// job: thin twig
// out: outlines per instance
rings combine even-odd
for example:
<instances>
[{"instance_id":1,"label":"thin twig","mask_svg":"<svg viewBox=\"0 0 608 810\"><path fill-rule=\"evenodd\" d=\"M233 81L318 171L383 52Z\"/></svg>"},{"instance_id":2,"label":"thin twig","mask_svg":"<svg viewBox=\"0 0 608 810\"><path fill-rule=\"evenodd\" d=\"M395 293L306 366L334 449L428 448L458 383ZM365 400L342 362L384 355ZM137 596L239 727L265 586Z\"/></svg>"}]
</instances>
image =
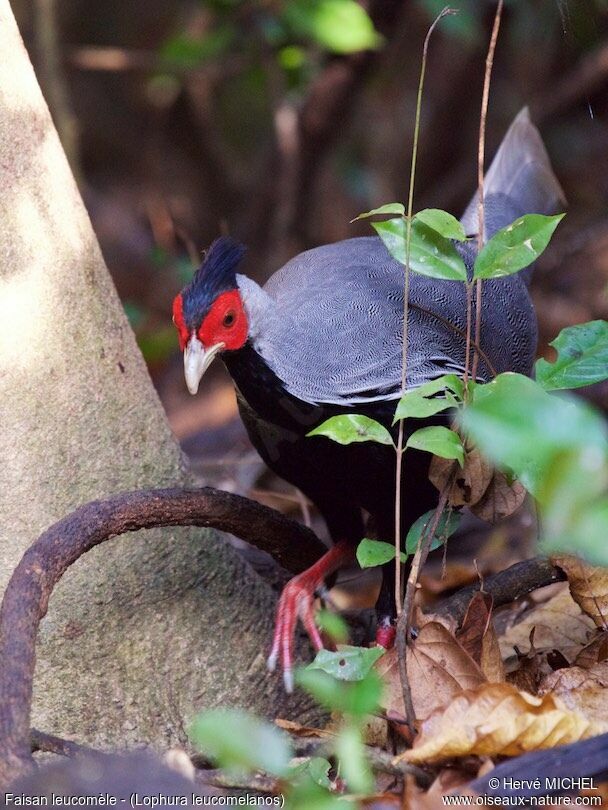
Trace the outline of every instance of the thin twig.
<instances>
[{"instance_id":1,"label":"thin twig","mask_svg":"<svg viewBox=\"0 0 608 810\"><path fill-rule=\"evenodd\" d=\"M486 126L491 76L495 52L500 26L503 4L503 0L498 0L489 47L486 60L480 119L478 150L478 233L477 244L479 253L483 247L484 241L485 215L484 202L484 171ZM481 341L482 287L482 280L478 278L476 284L475 342L478 346ZM476 350L473 357L472 378L476 379L478 360L478 354Z\"/></svg>"},{"instance_id":2,"label":"thin twig","mask_svg":"<svg viewBox=\"0 0 608 810\"><path fill-rule=\"evenodd\" d=\"M428 50L431 35L442 18L458 12L445 6L428 29L423 46L416 105L415 121L409 184L406 226L405 267L403 313L402 361L401 370L401 396L405 394L407 386L408 331L410 275L411 230L412 226L414 188L415 182L422 98ZM400 555L401 551L401 512L402 506L401 497L402 465L404 450L404 420L399 421L396 451L395 494L395 603L397 616L401 614L402 595Z\"/></svg>"}]
</instances>

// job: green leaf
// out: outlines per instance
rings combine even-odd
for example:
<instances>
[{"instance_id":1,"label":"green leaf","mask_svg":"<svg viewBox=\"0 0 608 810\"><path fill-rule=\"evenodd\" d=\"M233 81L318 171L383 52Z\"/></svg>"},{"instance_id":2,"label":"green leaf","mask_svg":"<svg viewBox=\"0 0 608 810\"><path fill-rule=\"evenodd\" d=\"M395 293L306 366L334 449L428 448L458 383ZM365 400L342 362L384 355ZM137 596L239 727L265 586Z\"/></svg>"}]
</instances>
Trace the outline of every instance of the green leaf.
<instances>
[{"instance_id":1,"label":"green leaf","mask_svg":"<svg viewBox=\"0 0 608 810\"><path fill-rule=\"evenodd\" d=\"M315 621L318 627L336 643L347 643L349 636L349 630L347 624L341 616L326 609L318 611L315 616Z\"/></svg>"},{"instance_id":2,"label":"green leaf","mask_svg":"<svg viewBox=\"0 0 608 810\"><path fill-rule=\"evenodd\" d=\"M457 459L462 467L464 464L464 449L460 437L454 431L442 426L433 426L422 428L411 434L406 443L406 447L409 447L425 451L444 458L453 459Z\"/></svg>"},{"instance_id":3,"label":"green leaf","mask_svg":"<svg viewBox=\"0 0 608 810\"><path fill-rule=\"evenodd\" d=\"M464 385L461 379L453 374L449 374L428 382L406 393L399 401L394 417L393 424L402 419L411 418L424 418L458 405L455 394L461 401L464 393ZM444 398L433 396L441 392L445 394Z\"/></svg>"},{"instance_id":4,"label":"green leaf","mask_svg":"<svg viewBox=\"0 0 608 810\"><path fill-rule=\"evenodd\" d=\"M363 795L371 793L373 789L373 777L368 763L366 759L361 730L353 724L347 724L340 731L335 743L336 753L340 763L340 774L345 780L350 791Z\"/></svg>"},{"instance_id":5,"label":"green leaf","mask_svg":"<svg viewBox=\"0 0 608 810\"><path fill-rule=\"evenodd\" d=\"M527 489L538 497L542 492L542 483L557 455L567 451L585 454L599 452L605 456L608 449L607 429L603 419L583 402L547 393L534 381L520 374L503 373L487 384L475 386L473 400L464 410L460 418L461 424L482 452L499 466L511 469Z\"/></svg>"},{"instance_id":6,"label":"green leaf","mask_svg":"<svg viewBox=\"0 0 608 810\"><path fill-rule=\"evenodd\" d=\"M410 246L410 267L412 271L428 277L450 280L467 281L467 274L464 262L451 242L424 223L414 220L412 224ZM406 236L407 232L406 221L402 218L379 222L375 222L371 224L383 241L389 252L397 261L404 265L406 261Z\"/></svg>"},{"instance_id":7,"label":"green leaf","mask_svg":"<svg viewBox=\"0 0 608 810\"><path fill-rule=\"evenodd\" d=\"M534 262L547 246L557 226L565 214L547 216L536 214L529 214L517 219L513 223L498 231L484 246L476 258L474 266L474 279L487 279L504 277L520 271Z\"/></svg>"},{"instance_id":8,"label":"green leaf","mask_svg":"<svg viewBox=\"0 0 608 810\"><path fill-rule=\"evenodd\" d=\"M285 5L284 17L297 34L311 38L328 51L343 54L378 48L383 42L382 36L375 30L372 20L362 6L354 0L292 0Z\"/></svg>"},{"instance_id":9,"label":"green leaf","mask_svg":"<svg viewBox=\"0 0 608 810\"><path fill-rule=\"evenodd\" d=\"M357 414L333 416L308 433L307 436L325 436L342 445L346 445L356 442L372 441L387 445L394 445L393 440L388 430L378 422L366 416Z\"/></svg>"},{"instance_id":10,"label":"green leaf","mask_svg":"<svg viewBox=\"0 0 608 810\"><path fill-rule=\"evenodd\" d=\"M384 648L379 646L368 648L344 645L333 651L322 649L318 651L314 660L306 667L311 670L319 669L341 681L359 681L366 677L376 662L385 652Z\"/></svg>"},{"instance_id":11,"label":"green leaf","mask_svg":"<svg viewBox=\"0 0 608 810\"><path fill-rule=\"evenodd\" d=\"M219 709L208 711L198 715L189 728L189 736L198 749L222 767L232 770L254 771L258 769L280 777L287 773L292 752L286 736L274 726L244 711L235 709Z\"/></svg>"},{"instance_id":12,"label":"green leaf","mask_svg":"<svg viewBox=\"0 0 608 810\"><path fill-rule=\"evenodd\" d=\"M405 208L403 204L399 203L389 203L360 214L351 221L352 222L377 215L390 215L403 216L405 212Z\"/></svg>"},{"instance_id":13,"label":"green leaf","mask_svg":"<svg viewBox=\"0 0 608 810\"><path fill-rule=\"evenodd\" d=\"M593 564L604 567L608 566L608 545L606 541L608 534L608 498L601 498L581 509L573 529L554 539L553 546L549 551L557 549L570 553L574 550L580 555ZM543 544L543 548L547 548L547 544Z\"/></svg>"},{"instance_id":14,"label":"green leaf","mask_svg":"<svg viewBox=\"0 0 608 810\"><path fill-rule=\"evenodd\" d=\"M458 528L462 517L460 513L450 509L442 513L429 550L433 550L444 544L447 540ZM405 544L407 554L414 554L417 549L419 540L426 530L434 516L435 509L428 511L416 520L412 525L407 534Z\"/></svg>"},{"instance_id":15,"label":"green leaf","mask_svg":"<svg viewBox=\"0 0 608 810\"><path fill-rule=\"evenodd\" d=\"M361 568L367 568L382 565L395 558L395 546L386 542L365 538L359 544L357 548L357 560ZM407 557L402 552L401 559L405 564Z\"/></svg>"},{"instance_id":16,"label":"green leaf","mask_svg":"<svg viewBox=\"0 0 608 810\"><path fill-rule=\"evenodd\" d=\"M552 364L543 359L536 361L536 381L546 390L578 388L608 379L608 322L604 320L597 320L563 329L555 340L549 344L557 350L557 359Z\"/></svg>"},{"instance_id":17,"label":"green leaf","mask_svg":"<svg viewBox=\"0 0 608 810\"><path fill-rule=\"evenodd\" d=\"M291 768L289 778L289 782L297 781L303 775L307 775L317 785L327 788L331 788L331 781L328 775L331 768L331 764L327 759L320 757L311 757L311 758L299 763Z\"/></svg>"},{"instance_id":18,"label":"green leaf","mask_svg":"<svg viewBox=\"0 0 608 810\"><path fill-rule=\"evenodd\" d=\"M415 214L415 220L423 223L447 239L452 239L458 241L466 241L467 237L462 224L452 214L440 209L425 209Z\"/></svg>"},{"instance_id":19,"label":"green leaf","mask_svg":"<svg viewBox=\"0 0 608 810\"><path fill-rule=\"evenodd\" d=\"M351 682L340 681L323 671L307 667L296 670L295 677L296 683L313 697L320 704L329 710L351 715L355 717L362 717L377 710L382 692L383 683L376 671L372 669L363 680Z\"/></svg>"}]
</instances>

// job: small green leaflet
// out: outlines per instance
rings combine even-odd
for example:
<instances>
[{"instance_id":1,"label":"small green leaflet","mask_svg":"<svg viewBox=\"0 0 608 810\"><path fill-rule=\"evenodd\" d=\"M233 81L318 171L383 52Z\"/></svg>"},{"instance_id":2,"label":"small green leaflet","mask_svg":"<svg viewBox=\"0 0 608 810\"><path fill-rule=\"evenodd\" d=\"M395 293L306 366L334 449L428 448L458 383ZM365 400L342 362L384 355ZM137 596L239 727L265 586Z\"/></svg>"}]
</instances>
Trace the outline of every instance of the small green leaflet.
<instances>
[{"instance_id":1,"label":"small green leaflet","mask_svg":"<svg viewBox=\"0 0 608 810\"><path fill-rule=\"evenodd\" d=\"M461 223L451 214L440 209L424 209L415 215L414 221L418 221L423 223L447 239L452 239L458 241L466 241L467 237Z\"/></svg>"},{"instance_id":2,"label":"small green leaflet","mask_svg":"<svg viewBox=\"0 0 608 810\"><path fill-rule=\"evenodd\" d=\"M346 445L356 442L372 441L387 445L394 445L393 440L388 430L378 422L366 416L358 414L348 414L331 417L307 434L307 436L325 436L342 445Z\"/></svg>"},{"instance_id":3,"label":"small green leaflet","mask_svg":"<svg viewBox=\"0 0 608 810\"><path fill-rule=\"evenodd\" d=\"M536 214L529 214L519 218L509 225L497 232L484 246L476 258L474 266L474 279L488 279L504 277L520 271L534 262L547 246L557 226L565 214L547 216Z\"/></svg>"},{"instance_id":4,"label":"small green leaflet","mask_svg":"<svg viewBox=\"0 0 608 810\"><path fill-rule=\"evenodd\" d=\"M360 214L351 221L351 223L362 219L377 215L388 215L403 216L405 213L405 206L401 203L389 203Z\"/></svg>"},{"instance_id":5,"label":"small green leaflet","mask_svg":"<svg viewBox=\"0 0 608 810\"><path fill-rule=\"evenodd\" d=\"M318 651L314 660L307 668L311 670L319 669L342 681L360 681L366 677L376 662L385 652L384 648L378 646L369 648L345 645L340 645L336 651L322 649Z\"/></svg>"},{"instance_id":6,"label":"small green leaflet","mask_svg":"<svg viewBox=\"0 0 608 810\"><path fill-rule=\"evenodd\" d=\"M318 627L336 643L347 643L349 636L349 631L348 626L342 617L336 613L324 609L317 612L315 617L315 621Z\"/></svg>"},{"instance_id":7,"label":"small green leaflet","mask_svg":"<svg viewBox=\"0 0 608 810\"><path fill-rule=\"evenodd\" d=\"M402 419L411 418L424 418L458 405L458 401L461 401L464 393L464 385L461 379L453 374L442 376L406 393L399 401L394 417L393 424ZM445 392L445 398L434 397L439 392Z\"/></svg>"},{"instance_id":8,"label":"small green leaflet","mask_svg":"<svg viewBox=\"0 0 608 810\"><path fill-rule=\"evenodd\" d=\"M410 252L410 267L412 271L428 277L450 280L467 281L466 268L462 259L451 242L423 222L414 219L411 229ZM403 217L382 222L374 222L372 225L381 238L391 255L404 266L406 261L406 245L407 225Z\"/></svg>"},{"instance_id":9,"label":"small green leaflet","mask_svg":"<svg viewBox=\"0 0 608 810\"><path fill-rule=\"evenodd\" d=\"M315 784L325 788L331 788L331 781L328 776L331 766L329 761L320 757L313 757L302 761L295 760L299 763L295 765L290 769L289 778L290 782L298 781L298 778L304 775L308 775Z\"/></svg>"},{"instance_id":10,"label":"small green leaflet","mask_svg":"<svg viewBox=\"0 0 608 810\"><path fill-rule=\"evenodd\" d=\"M286 775L292 753L289 743L285 735L274 726L244 711L235 709L218 709L205 712L196 717L189 730L189 736L200 751L223 767L233 770L255 771L260 770L279 776Z\"/></svg>"},{"instance_id":11,"label":"small green leaflet","mask_svg":"<svg viewBox=\"0 0 608 810\"><path fill-rule=\"evenodd\" d=\"M461 467L464 465L464 449L460 437L454 431L442 426L433 426L420 429L411 434L407 441L406 446L429 452L435 455L445 458L458 460Z\"/></svg>"},{"instance_id":12,"label":"small green leaflet","mask_svg":"<svg viewBox=\"0 0 608 810\"><path fill-rule=\"evenodd\" d=\"M443 512L440 517L430 548L431 551L441 546L458 528L461 520L461 514L450 509ZM433 518L435 513L434 509L427 512L417 519L412 525L407 534L405 543L407 555L413 554L417 551L418 542Z\"/></svg>"},{"instance_id":13,"label":"small green leaflet","mask_svg":"<svg viewBox=\"0 0 608 810\"><path fill-rule=\"evenodd\" d=\"M373 669L361 680L349 682L339 680L320 669L311 669L310 665L304 668L297 669L295 675L296 683L315 698L317 702L331 711L337 711L357 717L362 717L376 711L382 693L383 683L378 674Z\"/></svg>"},{"instance_id":14,"label":"small green leaflet","mask_svg":"<svg viewBox=\"0 0 608 810\"><path fill-rule=\"evenodd\" d=\"M502 468L509 468L529 491L537 498L542 495L547 477L552 475L558 456L565 452L575 452L585 455L608 454L608 436L604 419L584 403L546 392L538 383L522 375L508 372L500 374L490 383L476 386L472 400L460 415L460 423L481 451Z\"/></svg>"},{"instance_id":15,"label":"small green leaflet","mask_svg":"<svg viewBox=\"0 0 608 810\"><path fill-rule=\"evenodd\" d=\"M335 741L335 747L340 766L340 773L351 791L356 794L366 795L372 793L374 788L374 780L365 752L365 747L362 736L361 729L353 723L349 723L342 726Z\"/></svg>"},{"instance_id":16,"label":"small green leaflet","mask_svg":"<svg viewBox=\"0 0 608 810\"><path fill-rule=\"evenodd\" d=\"M361 568L367 568L382 565L394 559L395 557L395 546L389 543L368 538L364 538L359 544L357 548L357 560ZM407 559L406 555L401 552L401 560L404 564Z\"/></svg>"},{"instance_id":17,"label":"small green leaflet","mask_svg":"<svg viewBox=\"0 0 608 810\"><path fill-rule=\"evenodd\" d=\"M334 53L347 54L379 47L384 40L376 30L371 19L363 7L354 0L292 0L284 5L283 17L288 24L299 36L306 36L312 39L323 48Z\"/></svg>"},{"instance_id":18,"label":"small green leaflet","mask_svg":"<svg viewBox=\"0 0 608 810\"><path fill-rule=\"evenodd\" d=\"M563 329L555 340L550 343L557 351L557 359L552 364L543 359L537 361L535 369L537 382L546 390L566 389L578 388L608 379L608 322L604 320L597 320Z\"/></svg>"}]
</instances>

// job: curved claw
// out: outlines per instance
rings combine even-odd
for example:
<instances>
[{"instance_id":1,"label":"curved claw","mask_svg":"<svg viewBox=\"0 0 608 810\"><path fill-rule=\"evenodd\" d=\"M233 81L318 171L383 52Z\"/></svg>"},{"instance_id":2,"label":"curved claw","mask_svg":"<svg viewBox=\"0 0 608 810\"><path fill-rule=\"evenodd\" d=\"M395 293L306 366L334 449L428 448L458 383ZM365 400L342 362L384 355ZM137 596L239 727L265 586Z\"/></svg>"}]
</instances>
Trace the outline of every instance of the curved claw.
<instances>
[{"instance_id":1,"label":"curved claw","mask_svg":"<svg viewBox=\"0 0 608 810\"><path fill-rule=\"evenodd\" d=\"M273 672L280 656L283 672L283 678L286 691L293 692L293 653L297 620L301 620L309 636L314 647L318 650L323 648L323 643L314 618L314 600L317 583L313 582L305 573L291 580L285 587L279 601L272 647L268 660L268 668Z\"/></svg>"},{"instance_id":2,"label":"curved claw","mask_svg":"<svg viewBox=\"0 0 608 810\"><path fill-rule=\"evenodd\" d=\"M297 621L301 620L308 635L316 650L322 649L324 645L315 622L314 611L315 592L323 584L325 577L332 573L354 555L352 545L345 543L338 543L314 565L309 569L288 582L281 595L278 606L274 633L271 651L267 663L268 669L273 672L280 658L286 692L292 692L294 684L293 673L293 658Z\"/></svg>"}]
</instances>

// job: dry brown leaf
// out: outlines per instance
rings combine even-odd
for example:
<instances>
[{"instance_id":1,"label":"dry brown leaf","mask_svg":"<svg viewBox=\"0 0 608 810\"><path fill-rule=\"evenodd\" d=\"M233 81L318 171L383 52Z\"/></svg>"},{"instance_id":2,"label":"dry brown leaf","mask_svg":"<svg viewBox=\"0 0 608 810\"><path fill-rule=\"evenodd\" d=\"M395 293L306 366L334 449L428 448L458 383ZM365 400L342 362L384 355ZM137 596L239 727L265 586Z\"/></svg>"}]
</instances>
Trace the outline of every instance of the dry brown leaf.
<instances>
[{"instance_id":1,"label":"dry brown leaf","mask_svg":"<svg viewBox=\"0 0 608 810\"><path fill-rule=\"evenodd\" d=\"M580 651L573 662L573 666L589 669L596 664L608 659L608 631L598 629L596 636L584 647Z\"/></svg>"},{"instance_id":2,"label":"dry brown leaf","mask_svg":"<svg viewBox=\"0 0 608 810\"><path fill-rule=\"evenodd\" d=\"M555 695L548 694L540 698L521 692L509 683L497 684L485 684L475 691L466 692L457 697L445 709L437 711L424 722L411 750L405 752L396 760L417 763L428 763L456 757L472 755L487 756L516 756L525 752L547 748L580 740L608 731L608 722L591 721L578 712L569 710Z\"/></svg>"},{"instance_id":3,"label":"dry brown leaf","mask_svg":"<svg viewBox=\"0 0 608 810\"><path fill-rule=\"evenodd\" d=\"M464 690L476 688L486 680L480 668L445 626L437 622L429 622L421 628L417 639L407 649L407 667L415 712L417 719L424 719L439 707L447 705L454 697ZM405 714L396 650L392 649L380 658L375 667L386 683L383 705L386 710Z\"/></svg>"},{"instance_id":4,"label":"dry brown leaf","mask_svg":"<svg viewBox=\"0 0 608 810\"><path fill-rule=\"evenodd\" d=\"M480 667L481 670L488 681L497 683L505 681L505 671L495 630L492 620L492 609L493 601L491 595L478 591L472 598L468 606L466 614L461 627L456 633L456 637L464 649Z\"/></svg>"},{"instance_id":5,"label":"dry brown leaf","mask_svg":"<svg viewBox=\"0 0 608 810\"><path fill-rule=\"evenodd\" d=\"M595 632L595 626L591 618L585 615L571 597L566 586L548 601L534 607L522 615L520 621L509 628L499 640L503 660L512 655L516 645L523 654L530 651L530 633L535 627L534 646L539 653L558 648L571 662L581 649L589 643L589 639Z\"/></svg>"},{"instance_id":6,"label":"dry brown leaf","mask_svg":"<svg viewBox=\"0 0 608 810\"><path fill-rule=\"evenodd\" d=\"M448 496L448 501L450 505L455 507L466 506L470 507L482 499L489 485L493 475L493 470L490 464L475 448L466 453L464 467L458 470ZM436 456L432 459L429 471L429 479L439 491L443 490L453 469L453 461Z\"/></svg>"},{"instance_id":7,"label":"dry brown leaf","mask_svg":"<svg viewBox=\"0 0 608 810\"><path fill-rule=\"evenodd\" d=\"M526 491L522 484L515 479L511 484L502 472L496 470L482 498L470 507L472 513L482 520L493 524L513 514L524 502L526 495Z\"/></svg>"},{"instance_id":8,"label":"dry brown leaf","mask_svg":"<svg viewBox=\"0 0 608 810\"><path fill-rule=\"evenodd\" d=\"M545 676L539 688L539 693L557 695L568 708L579 712L589 719L603 719L608 720L608 662L604 662L587 669L576 667L562 669Z\"/></svg>"},{"instance_id":9,"label":"dry brown leaf","mask_svg":"<svg viewBox=\"0 0 608 810\"><path fill-rule=\"evenodd\" d=\"M572 597L584 613L591 617L597 626L604 629L608 629L608 568L604 568L592 566L575 556L565 555L551 557L552 563L560 568L566 573Z\"/></svg>"}]
</instances>

